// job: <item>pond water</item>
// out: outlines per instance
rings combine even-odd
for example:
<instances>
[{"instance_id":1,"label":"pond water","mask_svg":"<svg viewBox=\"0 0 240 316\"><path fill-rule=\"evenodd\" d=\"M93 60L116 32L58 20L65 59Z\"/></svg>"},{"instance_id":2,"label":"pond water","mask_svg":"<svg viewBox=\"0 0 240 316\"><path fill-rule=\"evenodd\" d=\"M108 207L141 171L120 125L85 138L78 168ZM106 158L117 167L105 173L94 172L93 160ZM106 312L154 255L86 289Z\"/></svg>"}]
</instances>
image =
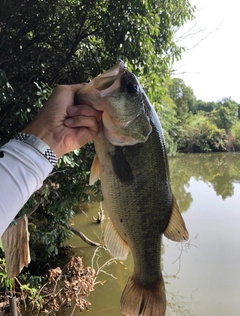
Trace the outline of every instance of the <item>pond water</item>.
<instances>
[{"instance_id":1,"label":"pond water","mask_svg":"<svg viewBox=\"0 0 240 316\"><path fill-rule=\"evenodd\" d=\"M240 153L217 153L213 154L185 154L169 160L173 191L178 201L190 235L190 241L183 243L175 243L163 237L163 243L162 268L166 286L167 300L167 316L240 316L240 310L240 244ZM82 312L75 311L74 316L120 316L120 297L127 280L133 269L133 263L130 254L125 262L113 262L108 266L100 267L111 258L102 248L95 253L95 248L89 247L75 235L70 242L74 249L75 254L83 257L85 265L93 265L98 272L97 280L101 281L88 298L91 303L90 310ZM92 216L96 217L99 209L99 203L83 205L75 217L74 226L85 233L91 239L101 243L106 219L101 225L94 223ZM69 316L72 312L66 311L64 315ZM105 209L105 216L108 216Z\"/></svg>"}]
</instances>

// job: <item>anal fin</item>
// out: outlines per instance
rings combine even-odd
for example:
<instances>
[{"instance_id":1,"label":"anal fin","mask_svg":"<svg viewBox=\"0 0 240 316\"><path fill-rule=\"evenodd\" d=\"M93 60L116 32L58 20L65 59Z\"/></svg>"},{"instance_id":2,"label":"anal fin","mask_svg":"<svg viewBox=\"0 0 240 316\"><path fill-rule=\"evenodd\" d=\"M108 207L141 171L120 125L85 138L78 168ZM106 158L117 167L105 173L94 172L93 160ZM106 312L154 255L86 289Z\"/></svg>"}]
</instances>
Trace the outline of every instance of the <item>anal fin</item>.
<instances>
[{"instance_id":1,"label":"anal fin","mask_svg":"<svg viewBox=\"0 0 240 316\"><path fill-rule=\"evenodd\" d=\"M121 237L113 224L111 220L109 220L109 221L106 228L104 236L105 244L108 250L111 254L114 257L121 260L125 260L127 258L129 250L129 246L128 245Z\"/></svg>"},{"instance_id":2,"label":"anal fin","mask_svg":"<svg viewBox=\"0 0 240 316\"><path fill-rule=\"evenodd\" d=\"M169 223L165 231L164 230L164 235L168 238L174 241L179 241L188 240L189 236L188 232L186 228L185 223L179 210L179 208L175 197L173 194L172 211L171 216L169 222Z\"/></svg>"}]
</instances>

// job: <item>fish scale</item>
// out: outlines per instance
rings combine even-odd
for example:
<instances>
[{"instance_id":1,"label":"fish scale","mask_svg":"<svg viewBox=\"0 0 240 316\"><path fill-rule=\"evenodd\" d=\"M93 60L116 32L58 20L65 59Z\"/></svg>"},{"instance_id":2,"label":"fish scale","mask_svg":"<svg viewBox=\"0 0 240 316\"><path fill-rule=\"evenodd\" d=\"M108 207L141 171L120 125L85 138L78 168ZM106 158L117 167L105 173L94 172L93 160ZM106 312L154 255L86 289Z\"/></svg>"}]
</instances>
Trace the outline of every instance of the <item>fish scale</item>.
<instances>
[{"instance_id":1,"label":"fish scale","mask_svg":"<svg viewBox=\"0 0 240 316\"><path fill-rule=\"evenodd\" d=\"M135 264L135 272L141 283L150 283L153 279L158 280L161 274L160 265L161 235L165 230L170 218L172 202L170 185L166 178L168 171L167 167L163 165L161 157L163 153L159 144L154 142L154 131L145 144L140 144L121 148L125 155L120 158L129 161L133 175L133 180L131 184L126 184L127 180L122 182L116 175L121 172L122 166L118 164L119 171L114 173L109 178L109 173L105 167L104 172L100 171L100 176L105 204L114 225L121 236L127 243L131 250ZM95 147L98 154L99 162L103 161L110 170L114 170L112 159L106 152L100 150L107 147L113 148L106 138L100 136L100 138L95 139ZM156 148L160 155L154 155ZM115 183L109 187L108 183ZM149 172L141 172L146 169Z\"/></svg>"}]
</instances>

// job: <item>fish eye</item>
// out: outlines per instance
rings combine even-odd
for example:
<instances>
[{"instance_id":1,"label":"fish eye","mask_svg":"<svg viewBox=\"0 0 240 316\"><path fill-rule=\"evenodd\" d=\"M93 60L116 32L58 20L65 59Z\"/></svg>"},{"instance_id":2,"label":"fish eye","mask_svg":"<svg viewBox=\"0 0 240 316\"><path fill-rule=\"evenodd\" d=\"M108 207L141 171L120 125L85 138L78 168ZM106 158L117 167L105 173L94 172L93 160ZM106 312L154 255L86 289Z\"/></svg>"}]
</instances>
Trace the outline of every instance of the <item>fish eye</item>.
<instances>
[{"instance_id":1,"label":"fish eye","mask_svg":"<svg viewBox=\"0 0 240 316\"><path fill-rule=\"evenodd\" d=\"M131 94L136 94L138 91L138 85L136 84L134 84L130 82L131 83L127 83L126 88L128 93Z\"/></svg>"}]
</instances>

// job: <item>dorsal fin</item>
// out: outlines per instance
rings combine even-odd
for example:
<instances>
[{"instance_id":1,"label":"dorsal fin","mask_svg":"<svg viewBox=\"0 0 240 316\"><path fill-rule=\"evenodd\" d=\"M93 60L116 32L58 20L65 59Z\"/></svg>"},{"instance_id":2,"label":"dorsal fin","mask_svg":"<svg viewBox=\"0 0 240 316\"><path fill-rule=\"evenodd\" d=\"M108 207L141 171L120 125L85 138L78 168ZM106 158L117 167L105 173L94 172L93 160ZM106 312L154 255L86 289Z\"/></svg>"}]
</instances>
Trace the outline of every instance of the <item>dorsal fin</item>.
<instances>
[{"instance_id":1,"label":"dorsal fin","mask_svg":"<svg viewBox=\"0 0 240 316\"><path fill-rule=\"evenodd\" d=\"M164 230L164 235L168 238L174 241L179 241L188 240L189 236L188 232L186 228L185 223L179 210L179 208L175 197L173 194L172 211L171 216L169 222L169 223L165 231Z\"/></svg>"},{"instance_id":2,"label":"dorsal fin","mask_svg":"<svg viewBox=\"0 0 240 316\"><path fill-rule=\"evenodd\" d=\"M90 173L89 185L93 185L100 177L100 164L99 159L97 155L95 155L91 168Z\"/></svg>"},{"instance_id":3,"label":"dorsal fin","mask_svg":"<svg viewBox=\"0 0 240 316\"><path fill-rule=\"evenodd\" d=\"M111 254L114 257L121 260L125 260L127 258L129 250L129 246L128 245L121 237L113 224L111 220L109 220L109 221L106 228L104 236L105 244L108 250Z\"/></svg>"}]
</instances>

